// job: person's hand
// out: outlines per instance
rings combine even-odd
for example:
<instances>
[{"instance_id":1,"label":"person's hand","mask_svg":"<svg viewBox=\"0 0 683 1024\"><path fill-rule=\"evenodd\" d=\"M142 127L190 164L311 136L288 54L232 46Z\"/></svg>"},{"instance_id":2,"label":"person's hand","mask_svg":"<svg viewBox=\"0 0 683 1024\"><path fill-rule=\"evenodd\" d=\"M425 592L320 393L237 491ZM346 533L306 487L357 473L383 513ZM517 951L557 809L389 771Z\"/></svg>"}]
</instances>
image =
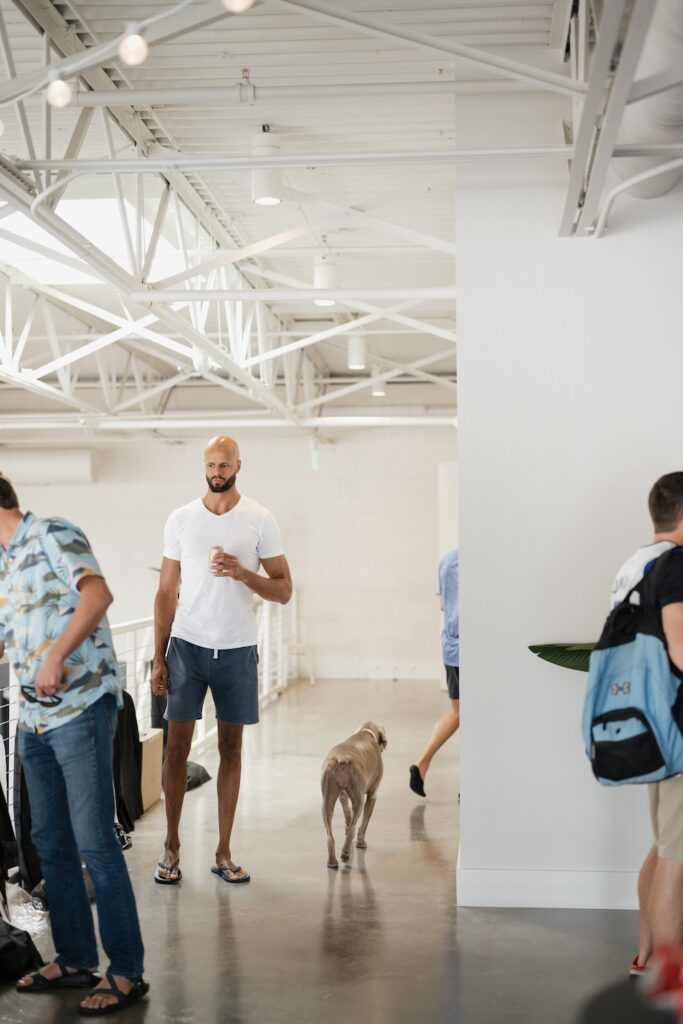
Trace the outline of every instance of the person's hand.
<instances>
[{"instance_id":1,"label":"person's hand","mask_svg":"<svg viewBox=\"0 0 683 1024\"><path fill-rule=\"evenodd\" d=\"M214 576L231 578L241 582L245 579L247 571L242 565L237 557L228 553L221 553L215 555L211 563L211 571Z\"/></svg>"},{"instance_id":2,"label":"person's hand","mask_svg":"<svg viewBox=\"0 0 683 1024\"><path fill-rule=\"evenodd\" d=\"M168 671L164 660L155 660L153 664L150 681L151 689L153 694L159 696L167 694L169 689L169 680Z\"/></svg>"},{"instance_id":3,"label":"person's hand","mask_svg":"<svg viewBox=\"0 0 683 1024\"><path fill-rule=\"evenodd\" d=\"M64 677L64 663L62 659L48 654L37 673L35 681L35 691L38 698L48 697L53 695L59 691L64 689L66 685L66 680Z\"/></svg>"}]
</instances>

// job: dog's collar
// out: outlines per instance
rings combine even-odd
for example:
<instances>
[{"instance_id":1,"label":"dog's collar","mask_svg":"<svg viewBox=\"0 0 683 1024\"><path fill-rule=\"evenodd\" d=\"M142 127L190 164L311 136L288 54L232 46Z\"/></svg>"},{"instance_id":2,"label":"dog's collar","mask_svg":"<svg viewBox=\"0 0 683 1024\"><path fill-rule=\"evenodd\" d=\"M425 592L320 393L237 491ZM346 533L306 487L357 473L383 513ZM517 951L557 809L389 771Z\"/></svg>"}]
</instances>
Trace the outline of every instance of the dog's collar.
<instances>
[{"instance_id":1,"label":"dog's collar","mask_svg":"<svg viewBox=\"0 0 683 1024\"><path fill-rule=\"evenodd\" d=\"M378 743L379 747L381 744L378 738L372 730L367 728L362 728L359 732L366 732L370 734Z\"/></svg>"}]
</instances>

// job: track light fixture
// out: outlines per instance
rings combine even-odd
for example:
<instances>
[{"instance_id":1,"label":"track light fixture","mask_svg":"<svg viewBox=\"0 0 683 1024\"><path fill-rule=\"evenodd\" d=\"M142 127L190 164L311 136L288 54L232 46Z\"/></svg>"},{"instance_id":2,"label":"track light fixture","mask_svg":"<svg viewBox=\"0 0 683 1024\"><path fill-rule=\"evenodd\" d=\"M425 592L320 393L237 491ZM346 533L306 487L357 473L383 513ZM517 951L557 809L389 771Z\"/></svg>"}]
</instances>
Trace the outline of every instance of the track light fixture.
<instances>
[{"instance_id":1,"label":"track light fixture","mask_svg":"<svg viewBox=\"0 0 683 1024\"><path fill-rule=\"evenodd\" d=\"M337 269L335 264L329 258L326 254L321 254L315 257L314 268L314 277L313 286L317 289L332 289L337 287ZM335 299L322 298L320 299L314 299L314 305L321 307L335 306Z\"/></svg>"},{"instance_id":2,"label":"track light fixture","mask_svg":"<svg viewBox=\"0 0 683 1024\"><path fill-rule=\"evenodd\" d=\"M141 65L146 59L149 53L149 46L144 36L140 33L138 25L134 24L130 24L126 30L126 34L121 40L118 45L117 52L120 59L125 65L133 67Z\"/></svg>"},{"instance_id":3,"label":"track light fixture","mask_svg":"<svg viewBox=\"0 0 683 1024\"><path fill-rule=\"evenodd\" d=\"M360 331L349 335L348 339L347 360L348 369L364 370L366 366L366 350L365 337Z\"/></svg>"},{"instance_id":4,"label":"track light fixture","mask_svg":"<svg viewBox=\"0 0 683 1024\"><path fill-rule=\"evenodd\" d=\"M371 389L371 393L373 397L386 397L385 381L380 376L380 366L375 360L371 364L371 374L373 378Z\"/></svg>"},{"instance_id":5,"label":"track light fixture","mask_svg":"<svg viewBox=\"0 0 683 1024\"><path fill-rule=\"evenodd\" d=\"M246 12L253 4L255 0L222 0L223 5L229 13L238 14Z\"/></svg>"},{"instance_id":6,"label":"track light fixture","mask_svg":"<svg viewBox=\"0 0 683 1024\"><path fill-rule=\"evenodd\" d=\"M60 109L66 107L71 100L73 92L70 84L54 74L50 76L50 80L46 90L46 98L49 105L55 108Z\"/></svg>"},{"instance_id":7,"label":"track light fixture","mask_svg":"<svg viewBox=\"0 0 683 1024\"><path fill-rule=\"evenodd\" d=\"M282 181L281 170L277 168L265 168L253 168L251 172L252 200L257 205L269 206L276 205L281 202ZM277 137L271 132L269 125L263 125L260 132L255 133L252 139L252 155L262 157L273 157L278 155L280 151L277 141Z\"/></svg>"}]
</instances>

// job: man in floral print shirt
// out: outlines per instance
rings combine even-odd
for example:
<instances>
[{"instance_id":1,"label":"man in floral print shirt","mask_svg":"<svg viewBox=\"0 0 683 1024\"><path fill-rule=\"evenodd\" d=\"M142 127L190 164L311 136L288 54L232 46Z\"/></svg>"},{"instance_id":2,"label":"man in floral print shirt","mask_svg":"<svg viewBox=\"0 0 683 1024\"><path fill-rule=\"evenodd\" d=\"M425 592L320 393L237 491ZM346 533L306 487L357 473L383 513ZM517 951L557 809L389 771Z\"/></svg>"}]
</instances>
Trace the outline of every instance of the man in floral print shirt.
<instances>
[{"instance_id":1,"label":"man in floral print shirt","mask_svg":"<svg viewBox=\"0 0 683 1024\"><path fill-rule=\"evenodd\" d=\"M19 980L17 990L28 993L64 988L96 988L81 1004L80 1013L98 1015L123 1009L147 993L148 987L142 978L143 948L134 897L120 845L114 833L114 796L112 776L112 747L121 697L110 630L105 614L113 598L83 532L66 520L21 513L12 485L0 475L0 657L6 647L19 684L19 750L27 779L32 813L32 837L41 859L49 900L56 961ZM102 981L95 974L98 958L92 915L80 863L84 860L94 882L102 943L112 963Z\"/></svg>"}]
</instances>

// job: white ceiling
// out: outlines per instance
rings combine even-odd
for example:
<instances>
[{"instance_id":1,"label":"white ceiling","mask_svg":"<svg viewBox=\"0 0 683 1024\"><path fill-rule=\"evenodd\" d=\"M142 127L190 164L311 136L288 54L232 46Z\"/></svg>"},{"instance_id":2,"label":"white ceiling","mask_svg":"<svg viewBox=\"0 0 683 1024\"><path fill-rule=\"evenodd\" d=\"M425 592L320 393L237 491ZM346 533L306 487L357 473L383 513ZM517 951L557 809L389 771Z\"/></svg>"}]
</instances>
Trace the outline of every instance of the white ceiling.
<instances>
[{"instance_id":1,"label":"white ceiling","mask_svg":"<svg viewBox=\"0 0 683 1024\"><path fill-rule=\"evenodd\" d=\"M521 88L561 88L572 76L564 57L572 1L354 0L340 4L298 0L264 0L239 17L227 14L218 0L192 3L149 29L174 37L152 43L148 61L133 70L107 54L70 79L79 91L74 103L61 111L47 107L38 79L45 64L57 65L115 39L130 22L168 13L172 3L0 0L9 50L2 116L0 200L0 283L6 291L0 357L0 443L70 438L82 442L145 426L170 438L211 421L285 424L306 433L386 422L446 423L455 421L457 365L453 194L456 96L464 89L490 95ZM231 298L173 306L163 298L150 307L139 293L195 264L289 231L292 237L176 287L229 291ZM249 167L234 165L234 158L250 158L252 137L265 124L284 157L319 157L281 171L287 196L278 207L252 204ZM265 352L364 318L368 361L365 371L347 368L347 334L339 333L259 363ZM312 287L314 258L324 253L335 264L344 299L326 309L287 293ZM116 159L151 160L173 156L233 159L233 166L114 174ZM57 182L57 170L16 168L30 158L58 160L65 156L99 164L76 175L59 194L36 203L36 194ZM155 258L142 268L160 203L168 188ZM237 303L235 289L275 289L286 296ZM110 106L86 106L88 90L112 92ZM371 376L388 375L385 397L371 396ZM118 330L123 336L96 346L91 343ZM26 95L21 104L9 103L20 86Z\"/></svg>"}]
</instances>

